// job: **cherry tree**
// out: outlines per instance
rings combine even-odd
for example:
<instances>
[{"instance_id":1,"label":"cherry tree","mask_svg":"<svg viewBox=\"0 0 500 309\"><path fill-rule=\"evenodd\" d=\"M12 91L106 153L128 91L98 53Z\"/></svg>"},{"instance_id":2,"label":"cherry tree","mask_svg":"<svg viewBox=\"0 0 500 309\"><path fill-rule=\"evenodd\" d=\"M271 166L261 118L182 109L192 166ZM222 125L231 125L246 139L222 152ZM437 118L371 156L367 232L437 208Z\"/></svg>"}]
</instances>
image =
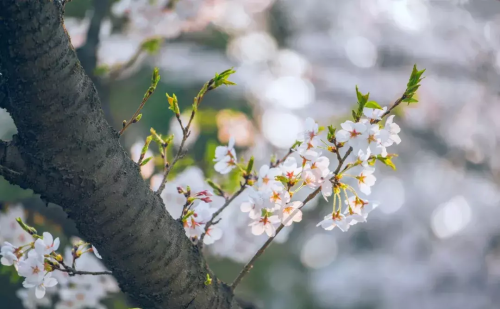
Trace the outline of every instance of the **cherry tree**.
<instances>
[{"instance_id":1,"label":"cherry tree","mask_svg":"<svg viewBox=\"0 0 500 309\"><path fill-rule=\"evenodd\" d=\"M379 165L394 167L392 159L397 154L387 151L401 142L399 135L400 129L391 114L397 106L418 102L414 96L420 85L424 71L414 66L405 88L395 102L383 107L356 88L357 103L352 111L352 119L344 122L339 128L307 118L305 129L284 156L270 160L268 164L256 167L254 157L245 158L238 156L233 137L228 144L216 147L214 155L214 170L223 175L238 170L239 189L230 193L214 180L209 179L199 188L189 182L176 187L177 194L183 196L180 214L167 210L172 201L164 195L172 169L186 153L186 145L192 131L192 123L205 96L220 87L236 85L230 79L236 72L232 69L217 73L204 84L194 99L187 117L183 119L176 94L167 94L165 98L180 127L180 142L170 157L168 151L175 146L173 135L163 135L152 128L133 161L120 145L120 138L143 118L141 110L155 92L161 76L156 68L153 72L150 85L134 114L119 128L112 128L105 119L96 87L83 68L65 30L63 17L65 1L37 1L4 1L0 6L0 40L5 43L0 48L0 69L5 96L0 103L12 116L19 131L11 141L0 141L0 174L10 182L39 194L43 200L61 205L75 223L84 240L78 240L61 254L59 239L46 232L39 232L27 224L21 215L15 216L19 235L29 236L1 245L2 265L14 267L24 279L22 286L34 292L37 299L44 299L47 289L57 285L80 284L91 290L97 283L86 278L113 275L122 291L140 308L245 308L248 304L235 298L234 291L259 258L283 229L301 222L304 215L301 209L320 193L333 206L317 221L318 228L347 232L351 226L365 222L378 203L367 198L376 182L375 172ZM224 237L220 224L222 214L230 205L248 214L247 228L255 235L267 234L268 239L255 253L231 284L224 283L208 268L202 253L203 245L210 245ZM141 170L151 159L149 148L157 144L163 163L163 170L150 185L143 180ZM97 271L82 261L92 254L105 263ZM66 290L62 302L74 299L71 290ZM305 199L297 199L298 191L307 193ZM335 162L327 157L326 152L336 156ZM211 203L217 198L222 203L214 207ZM242 197L246 198L236 206L236 200Z\"/></svg>"}]
</instances>

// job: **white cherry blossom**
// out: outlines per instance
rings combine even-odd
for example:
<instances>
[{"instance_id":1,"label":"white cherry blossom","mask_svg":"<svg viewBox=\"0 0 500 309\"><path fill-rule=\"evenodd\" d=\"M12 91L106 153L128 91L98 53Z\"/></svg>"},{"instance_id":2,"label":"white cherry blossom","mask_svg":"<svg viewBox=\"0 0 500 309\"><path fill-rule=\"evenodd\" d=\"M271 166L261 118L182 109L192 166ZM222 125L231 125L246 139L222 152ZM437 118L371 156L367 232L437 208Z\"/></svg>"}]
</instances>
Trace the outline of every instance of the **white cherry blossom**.
<instances>
[{"instance_id":1,"label":"white cherry blossom","mask_svg":"<svg viewBox=\"0 0 500 309\"><path fill-rule=\"evenodd\" d=\"M203 233L205 229L205 225L211 218L213 214L216 210L211 208L210 209L210 205L200 200L193 208L193 213L188 217L184 219L183 224L186 234L190 238L200 238Z\"/></svg>"},{"instance_id":2,"label":"white cherry blossom","mask_svg":"<svg viewBox=\"0 0 500 309\"><path fill-rule=\"evenodd\" d=\"M382 145L386 147L393 145L393 143L399 144L401 141L401 139L398 134L401 132L400 126L393 122L394 116L395 115L392 115L388 117L386 121L385 126L380 132L380 137Z\"/></svg>"},{"instance_id":3,"label":"white cherry blossom","mask_svg":"<svg viewBox=\"0 0 500 309\"><path fill-rule=\"evenodd\" d=\"M380 135L380 128L376 123L371 125L367 125L367 129L361 136L361 140L359 144L360 150L367 153L375 155L380 155L383 157L387 157L387 152L385 147L381 144Z\"/></svg>"},{"instance_id":4,"label":"white cherry blossom","mask_svg":"<svg viewBox=\"0 0 500 309\"><path fill-rule=\"evenodd\" d=\"M28 254L26 259L19 261L18 266L18 271L19 275L25 277L27 281L32 282L40 282L45 274L44 267L44 260L43 256L38 254L35 250L29 250Z\"/></svg>"},{"instance_id":5,"label":"white cherry blossom","mask_svg":"<svg viewBox=\"0 0 500 309\"><path fill-rule=\"evenodd\" d=\"M387 107L383 107L382 109L364 108L363 110L363 114L368 118L374 120L381 120L383 115L387 110Z\"/></svg>"},{"instance_id":6,"label":"white cherry blossom","mask_svg":"<svg viewBox=\"0 0 500 309\"><path fill-rule=\"evenodd\" d=\"M222 175L229 173L232 169L236 167L236 163L235 158L229 156L225 156L227 157L224 157L214 165L214 169L221 174L224 174Z\"/></svg>"},{"instance_id":7,"label":"white cherry blossom","mask_svg":"<svg viewBox=\"0 0 500 309\"><path fill-rule=\"evenodd\" d=\"M366 222L369 213L373 210L378 207L378 203L373 203L355 196L351 196L346 202L349 207L348 212L350 211L351 216L347 216L350 220L350 224L353 225L360 222Z\"/></svg>"},{"instance_id":8,"label":"white cherry blossom","mask_svg":"<svg viewBox=\"0 0 500 309\"><path fill-rule=\"evenodd\" d=\"M346 143L350 146L355 150L359 149L360 143L363 139L362 135L367 129L366 123L361 122L355 123L351 121L347 121L341 124L342 129L336 132L336 140L339 142Z\"/></svg>"},{"instance_id":9,"label":"white cherry blossom","mask_svg":"<svg viewBox=\"0 0 500 309\"><path fill-rule=\"evenodd\" d=\"M317 187L321 187L321 192L325 200L329 200L327 198L333 194L333 185L330 179L333 175L333 172L326 170L322 171L316 170L305 170L303 174L304 183L308 187L312 189L316 189Z\"/></svg>"},{"instance_id":10,"label":"white cherry blossom","mask_svg":"<svg viewBox=\"0 0 500 309\"><path fill-rule=\"evenodd\" d=\"M232 135L230 138L227 146L219 146L216 148L214 161L219 161L223 159L228 156L236 158L236 153L234 147L235 143L235 139Z\"/></svg>"},{"instance_id":11,"label":"white cherry blossom","mask_svg":"<svg viewBox=\"0 0 500 309\"><path fill-rule=\"evenodd\" d=\"M290 180L296 180L300 173L301 173L302 169L297 163L296 159L293 157L288 157L283 163L280 167L283 175L289 179Z\"/></svg>"},{"instance_id":12,"label":"white cherry blossom","mask_svg":"<svg viewBox=\"0 0 500 309\"><path fill-rule=\"evenodd\" d=\"M49 233L44 231L43 235L43 239L37 239L35 243L35 249L39 255L48 255L53 252L57 250L59 248L60 242L59 238L53 239L53 236Z\"/></svg>"},{"instance_id":13,"label":"white cherry blossom","mask_svg":"<svg viewBox=\"0 0 500 309\"><path fill-rule=\"evenodd\" d=\"M375 169L368 166L365 166L365 167L361 173L357 176L356 177L360 191L367 195L371 194L371 187L375 184L376 180L376 178L373 174Z\"/></svg>"},{"instance_id":14,"label":"white cherry blossom","mask_svg":"<svg viewBox=\"0 0 500 309\"><path fill-rule=\"evenodd\" d=\"M213 243L218 240L221 239L223 232L221 228L220 228L216 225L211 225L208 229L204 238L204 244L208 245Z\"/></svg>"},{"instance_id":15,"label":"white cherry blossom","mask_svg":"<svg viewBox=\"0 0 500 309\"><path fill-rule=\"evenodd\" d=\"M31 288L35 287L35 294L38 299L40 299L44 297L46 292L46 288L55 286L58 283L56 279L51 277L53 273L49 273L45 274L41 279L42 280L37 281L25 280L22 285L26 288Z\"/></svg>"},{"instance_id":16,"label":"white cherry blossom","mask_svg":"<svg viewBox=\"0 0 500 309\"><path fill-rule=\"evenodd\" d=\"M236 167L236 152L234 148L235 143L235 139L232 135L227 146L219 146L216 148L214 161L217 162L214 167L216 171L222 174L226 174L230 172L234 168Z\"/></svg>"},{"instance_id":17,"label":"white cherry blossom","mask_svg":"<svg viewBox=\"0 0 500 309\"><path fill-rule=\"evenodd\" d=\"M264 233L264 232L270 237L274 237L276 232L276 227L280 222L280 221L279 217L275 215L269 216L268 217L267 215L256 218L257 219L248 225L252 227L252 233L255 235L260 235Z\"/></svg>"},{"instance_id":18,"label":"white cherry blossom","mask_svg":"<svg viewBox=\"0 0 500 309\"><path fill-rule=\"evenodd\" d=\"M260 168L258 176L259 174L258 184L259 190L266 190L275 188L275 187L280 185L280 182L276 181L274 177L281 175L281 170L278 168L271 168L267 165L264 165Z\"/></svg>"},{"instance_id":19,"label":"white cherry blossom","mask_svg":"<svg viewBox=\"0 0 500 309\"><path fill-rule=\"evenodd\" d=\"M249 217L253 219L257 218L261 216L261 210L265 209L270 211L274 209L274 205L272 201L271 202L271 197L272 191L266 190L268 191L258 191L248 185L247 189L248 197L248 201L241 204L240 208L242 212L249 212Z\"/></svg>"},{"instance_id":20,"label":"white cherry blossom","mask_svg":"<svg viewBox=\"0 0 500 309\"><path fill-rule=\"evenodd\" d=\"M300 201L294 201L292 202L284 203L281 208L279 212L279 216L281 220L281 224L282 223L286 226L290 226L294 222L300 222L302 219L302 212L299 208L303 207L303 203Z\"/></svg>"},{"instance_id":21,"label":"white cherry blossom","mask_svg":"<svg viewBox=\"0 0 500 309\"><path fill-rule=\"evenodd\" d=\"M320 140L318 135L319 133L319 126L311 117L305 119L305 129L299 136L298 140L302 142L302 143L299 148L299 152L303 152L316 147L320 144Z\"/></svg>"},{"instance_id":22,"label":"white cherry blossom","mask_svg":"<svg viewBox=\"0 0 500 309\"><path fill-rule=\"evenodd\" d=\"M2 257L0 261L2 265L7 266L11 266L17 263L18 262L18 258L15 253L18 248L14 246L10 243L5 241L0 250L0 254Z\"/></svg>"},{"instance_id":23,"label":"white cherry blossom","mask_svg":"<svg viewBox=\"0 0 500 309\"><path fill-rule=\"evenodd\" d=\"M338 212L334 212L330 214L325 216L323 220L316 225L320 226L326 230L332 230L336 227L337 227L344 232L346 232L349 228L349 223L346 219L346 217Z\"/></svg>"}]
</instances>

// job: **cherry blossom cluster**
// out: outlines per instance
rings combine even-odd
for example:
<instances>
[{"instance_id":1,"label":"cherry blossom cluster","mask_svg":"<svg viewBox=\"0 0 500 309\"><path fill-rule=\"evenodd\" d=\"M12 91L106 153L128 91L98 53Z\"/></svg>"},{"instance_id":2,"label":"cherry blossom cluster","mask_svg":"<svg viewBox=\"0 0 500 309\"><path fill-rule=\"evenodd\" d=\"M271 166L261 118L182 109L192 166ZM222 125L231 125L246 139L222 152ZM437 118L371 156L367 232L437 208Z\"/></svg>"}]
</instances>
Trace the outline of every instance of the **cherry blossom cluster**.
<instances>
[{"instance_id":1,"label":"cherry blossom cluster","mask_svg":"<svg viewBox=\"0 0 500 309\"><path fill-rule=\"evenodd\" d=\"M357 122L347 121L341 124L342 129L336 132L333 143L321 140L319 125L311 118L307 118L305 122L306 128L293 150L299 159L289 156L281 163L262 166L259 170L256 184L252 186L247 185L248 201L241 204L241 211L246 212L251 220L250 226L253 234L258 235L265 233L270 237L274 237L278 226L282 223L285 227L302 220L302 213L300 209L304 206L303 201L292 201L292 197L303 188L318 189L326 200L334 194L333 211L328 215L317 225L329 230L338 227L343 231L347 231L351 225L361 222L365 222L369 212L378 205L361 198L353 187L341 181L343 177L349 176L356 180L359 190L364 194L369 195L376 179L373 173L375 169L370 164L379 154L383 159L388 156L386 148L395 143L399 145L400 141L398 134L400 130L399 126L393 122L393 116L389 117L383 127L374 121L379 121L388 108L380 109L364 108L363 113L364 117ZM357 155L351 167L358 166L362 168L360 173L352 176L332 171L330 165L330 159L323 155L323 151L338 152L342 146L350 146ZM233 138L227 146L219 146L216 150L216 162L215 169L223 175L236 166L235 160L236 156ZM342 196L346 205L344 210L341 205Z\"/></svg>"},{"instance_id":2,"label":"cherry blossom cluster","mask_svg":"<svg viewBox=\"0 0 500 309\"><path fill-rule=\"evenodd\" d=\"M23 278L22 286L28 290L19 290L17 293L26 308L35 308L39 306L47 306L51 303L50 298L43 297L47 294L52 295L57 293L59 301L56 308L106 308L99 302L110 293L119 291L116 281L99 261L93 257L101 258L96 248L90 244L77 239L73 242L73 246L64 248L64 255L58 253L61 243L59 238L54 238L52 234L48 232L38 235L35 229L25 224L23 207L19 205L9 206L8 211L4 214L0 214L0 239L3 243L0 250L0 261L3 266L13 266L18 275ZM105 276L84 276L84 274L91 275L107 274ZM81 272L76 268L87 270ZM85 253L94 253L91 255Z\"/></svg>"}]
</instances>

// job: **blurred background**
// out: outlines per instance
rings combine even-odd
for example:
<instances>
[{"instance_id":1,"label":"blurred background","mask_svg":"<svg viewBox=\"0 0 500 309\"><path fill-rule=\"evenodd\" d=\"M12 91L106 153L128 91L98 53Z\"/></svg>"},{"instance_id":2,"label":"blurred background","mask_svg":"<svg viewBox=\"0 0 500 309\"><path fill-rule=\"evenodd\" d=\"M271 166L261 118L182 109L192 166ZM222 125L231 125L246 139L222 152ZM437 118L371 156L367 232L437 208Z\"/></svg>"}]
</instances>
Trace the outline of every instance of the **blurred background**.
<instances>
[{"instance_id":1,"label":"blurred background","mask_svg":"<svg viewBox=\"0 0 500 309\"><path fill-rule=\"evenodd\" d=\"M395 120L402 128L402 143L389 149L400 154L395 160L397 172L380 165L371 198L379 201L381 206L371 214L368 223L355 225L346 233L324 230L315 226L330 209L329 204L318 198L305 208L304 220L285 230L261 258L239 287L237 294L263 308L414 309L477 309L498 308L500 301L500 111L500 0L238 0L75 0L67 5L65 24L84 67L92 77L101 96L104 110L110 124L117 129L133 114L149 85L152 67L159 66L161 77L160 85L143 110L143 119L128 129L121 141L136 158L151 127L164 134L181 134L168 107L165 92L177 94L182 109L187 113L193 98L204 83L216 73L234 66L237 72L232 79L238 86L218 89L205 97L188 143L189 153L177 166L163 195L169 211L178 217L183 201L174 189L179 185L205 188L204 178L212 178L234 191L237 174L221 177L215 173L212 162L215 146L228 142L229 134L235 135L238 157L256 156L257 166L268 162L271 155L283 156L303 129L305 117L312 117L322 125L338 125L350 116L350 110L356 101L355 84L383 106L389 105L403 93L413 65L428 69L418 94L419 104L398 107ZM59 236L65 245L79 232L58 206L44 203L31 192L10 185L0 177L0 241L19 237L7 224L20 214L37 227ZM226 210L220 224L224 231L223 238L205 249L210 266L222 280L230 283L266 238L253 236L247 226L249 217L238 210L243 196ZM81 308L76 304L64 304L54 291L52 300L37 301L22 290L21 281L9 268L0 266L0 297L5 308ZM126 297L117 292L116 283L112 279L97 283L107 286L105 294L87 291L86 297L97 301L84 304L90 308L128 308ZM156 158L142 168L143 175L153 188L158 185L162 159ZM0 138L8 140L17 131L8 113L0 108ZM159 155L155 148L150 155Z\"/></svg>"}]
</instances>

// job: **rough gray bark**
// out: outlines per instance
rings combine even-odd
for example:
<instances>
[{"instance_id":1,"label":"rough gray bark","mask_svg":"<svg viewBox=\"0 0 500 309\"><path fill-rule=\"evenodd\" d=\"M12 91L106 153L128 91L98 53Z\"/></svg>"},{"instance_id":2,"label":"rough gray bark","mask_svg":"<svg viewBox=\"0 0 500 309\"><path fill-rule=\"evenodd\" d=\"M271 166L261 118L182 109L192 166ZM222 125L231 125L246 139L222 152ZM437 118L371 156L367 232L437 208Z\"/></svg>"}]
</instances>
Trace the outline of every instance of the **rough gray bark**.
<instances>
[{"instance_id":1,"label":"rough gray bark","mask_svg":"<svg viewBox=\"0 0 500 309\"><path fill-rule=\"evenodd\" d=\"M3 103L15 121L19 132L10 143L0 142L0 172L7 180L24 188L31 188L45 200L61 205L75 222L80 233L101 251L105 263L117 279L123 292L127 293L137 306L144 308L239 308L231 290L211 273L214 279L212 285L204 286L206 274L210 272L201 253L187 238L181 225L167 213L160 197L153 193L141 177L138 165L131 160L120 144L117 132L105 121L98 95L93 84L82 68L70 43L62 22L62 7L57 0L1 0L0 5L0 66L8 99Z\"/></svg>"}]
</instances>

